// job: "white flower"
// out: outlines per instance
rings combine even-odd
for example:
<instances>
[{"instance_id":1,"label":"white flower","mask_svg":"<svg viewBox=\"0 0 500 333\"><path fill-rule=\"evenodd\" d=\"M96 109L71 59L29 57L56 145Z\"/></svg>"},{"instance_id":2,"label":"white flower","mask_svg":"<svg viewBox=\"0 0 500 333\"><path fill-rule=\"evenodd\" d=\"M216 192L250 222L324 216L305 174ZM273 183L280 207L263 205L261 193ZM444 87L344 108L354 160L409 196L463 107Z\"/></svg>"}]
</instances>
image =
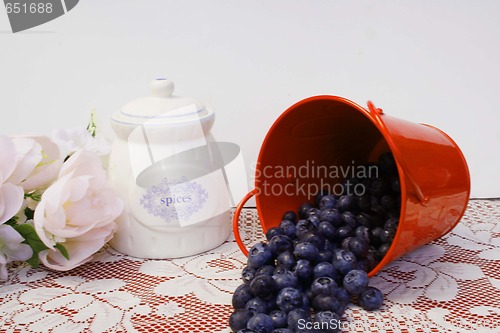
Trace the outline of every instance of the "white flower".
<instances>
[{"instance_id":1,"label":"white flower","mask_svg":"<svg viewBox=\"0 0 500 333\"><path fill-rule=\"evenodd\" d=\"M69 270L90 260L95 253L106 243L111 239L116 227L115 219L120 215L123 208L123 203L116 195L107 181L105 172L97 155L89 151L79 150L66 161L61 169L58 180L45 191L35 211L34 218L35 229L41 240L50 249L39 252L39 257L46 267L58 270ZM68 250L69 260L65 258L55 247L58 242Z\"/></svg>"},{"instance_id":2,"label":"white flower","mask_svg":"<svg viewBox=\"0 0 500 333\"><path fill-rule=\"evenodd\" d=\"M7 277L7 272L6 265L13 261L24 261L30 259L33 254L32 249L26 244L22 244L24 239L12 226L8 225L0 225L0 279L6 280L8 276Z\"/></svg>"},{"instance_id":3,"label":"white flower","mask_svg":"<svg viewBox=\"0 0 500 333\"><path fill-rule=\"evenodd\" d=\"M109 139L99 134L93 136L87 129L81 128L74 128L70 129L58 129L53 131L53 140L66 150L66 154L70 155L78 150L83 149L94 152L99 156L104 156L109 154L111 145Z\"/></svg>"},{"instance_id":4,"label":"white flower","mask_svg":"<svg viewBox=\"0 0 500 333\"><path fill-rule=\"evenodd\" d=\"M16 184L12 183L9 179L15 170L16 169L17 153L14 145L11 139L5 136L0 136L0 224L6 222L16 214L22 206L24 197L24 192L22 188Z\"/></svg>"},{"instance_id":5,"label":"white flower","mask_svg":"<svg viewBox=\"0 0 500 333\"><path fill-rule=\"evenodd\" d=\"M22 186L25 192L29 193L35 190L46 188L56 179L63 162L61 158L58 146L48 137L44 136L21 136L11 138L18 154L16 168L9 179L13 183Z\"/></svg>"}]
</instances>

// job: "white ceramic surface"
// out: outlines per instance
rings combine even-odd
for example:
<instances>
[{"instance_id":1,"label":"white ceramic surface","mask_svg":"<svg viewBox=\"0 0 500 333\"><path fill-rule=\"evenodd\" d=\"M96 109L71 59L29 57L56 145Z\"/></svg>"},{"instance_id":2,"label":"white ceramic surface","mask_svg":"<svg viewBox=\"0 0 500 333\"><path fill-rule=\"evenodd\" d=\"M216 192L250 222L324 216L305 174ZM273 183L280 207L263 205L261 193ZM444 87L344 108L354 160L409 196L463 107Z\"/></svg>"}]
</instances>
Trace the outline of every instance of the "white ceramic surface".
<instances>
[{"instance_id":1,"label":"white ceramic surface","mask_svg":"<svg viewBox=\"0 0 500 333\"><path fill-rule=\"evenodd\" d=\"M206 251L219 245L226 240L230 232L229 210L231 203L220 152L210 132L214 119L214 113L192 98L173 96L174 83L163 78L151 82L151 96L134 100L124 106L122 110L113 115L112 124L116 137L110 157L108 173L115 189L126 202L126 208L118 220L118 229L110 244L117 250L129 255L144 258L172 258L193 255Z\"/></svg>"}]
</instances>

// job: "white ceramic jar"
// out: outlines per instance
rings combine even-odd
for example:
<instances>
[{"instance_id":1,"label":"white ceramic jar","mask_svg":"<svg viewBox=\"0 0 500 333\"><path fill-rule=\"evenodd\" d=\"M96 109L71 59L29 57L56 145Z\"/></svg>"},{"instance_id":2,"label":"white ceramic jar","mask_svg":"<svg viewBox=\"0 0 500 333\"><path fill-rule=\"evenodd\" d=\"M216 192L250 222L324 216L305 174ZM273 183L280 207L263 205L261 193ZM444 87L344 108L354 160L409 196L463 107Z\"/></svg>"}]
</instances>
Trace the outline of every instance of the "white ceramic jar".
<instances>
[{"instance_id":1,"label":"white ceramic jar","mask_svg":"<svg viewBox=\"0 0 500 333\"><path fill-rule=\"evenodd\" d=\"M206 251L219 245L226 240L230 232L230 201L224 172L219 167L225 162L220 157L220 152L209 131L214 123L214 113L192 98L173 96L174 83L165 79L159 79L151 82L151 96L134 100L126 105L112 116L112 125L116 135L109 161L109 176L118 194L124 199L126 208L118 220L118 229L110 243L113 248L128 255L144 258L172 258L192 255Z\"/></svg>"}]
</instances>

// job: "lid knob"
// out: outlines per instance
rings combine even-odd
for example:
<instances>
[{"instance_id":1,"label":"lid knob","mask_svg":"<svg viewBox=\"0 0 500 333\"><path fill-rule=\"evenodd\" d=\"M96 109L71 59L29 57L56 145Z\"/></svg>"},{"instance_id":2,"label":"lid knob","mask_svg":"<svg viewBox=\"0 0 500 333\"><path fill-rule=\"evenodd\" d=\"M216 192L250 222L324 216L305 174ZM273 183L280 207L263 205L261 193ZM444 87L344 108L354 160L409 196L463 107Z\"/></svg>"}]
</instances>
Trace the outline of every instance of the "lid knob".
<instances>
[{"instance_id":1,"label":"lid knob","mask_svg":"<svg viewBox=\"0 0 500 333\"><path fill-rule=\"evenodd\" d=\"M159 78L157 79L152 81L150 85L151 95L155 97L169 97L172 95L174 88L174 84L172 81L165 78Z\"/></svg>"}]
</instances>

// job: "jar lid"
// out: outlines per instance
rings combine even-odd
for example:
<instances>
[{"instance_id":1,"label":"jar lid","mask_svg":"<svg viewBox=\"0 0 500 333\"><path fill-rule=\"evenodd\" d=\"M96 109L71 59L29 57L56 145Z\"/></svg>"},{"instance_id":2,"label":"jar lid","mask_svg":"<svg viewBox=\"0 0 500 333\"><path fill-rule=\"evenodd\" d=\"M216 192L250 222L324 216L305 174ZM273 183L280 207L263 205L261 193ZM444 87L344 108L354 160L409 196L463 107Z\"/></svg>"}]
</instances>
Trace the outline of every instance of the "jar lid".
<instances>
[{"instance_id":1,"label":"jar lid","mask_svg":"<svg viewBox=\"0 0 500 333\"><path fill-rule=\"evenodd\" d=\"M171 80L161 78L151 81L150 88L151 96L135 99L125 105L121 111L113 113L112 121L126 125L160 125L188 123L194 121L200 121L202 118L213 117L213 112L207 109L200 102L193 98L177 96L173 95L174 84Z\"/></svg>"}]
</instances>

